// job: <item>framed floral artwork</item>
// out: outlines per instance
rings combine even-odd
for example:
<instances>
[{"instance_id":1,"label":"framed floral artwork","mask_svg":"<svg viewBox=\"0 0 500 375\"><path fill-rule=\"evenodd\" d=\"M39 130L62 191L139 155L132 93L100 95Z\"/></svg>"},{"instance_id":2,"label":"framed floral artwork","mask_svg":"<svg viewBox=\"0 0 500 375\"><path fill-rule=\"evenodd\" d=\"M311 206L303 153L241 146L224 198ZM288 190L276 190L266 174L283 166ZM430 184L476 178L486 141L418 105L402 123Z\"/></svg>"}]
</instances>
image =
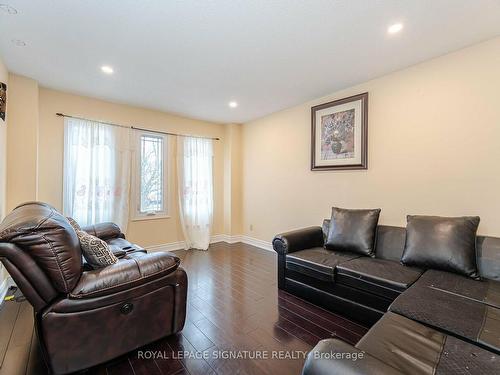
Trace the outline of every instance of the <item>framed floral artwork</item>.
<instances>
[{"instance_id":1,"label":"framed floral artwork","mask_svg":"<svg viewBox=\"0 0 500 375\"><path fill-rule=\"evenodd\" d=\"M367 169L367 157L368 115L368 93L361 94L311 107L311 170L342 170Z\"/></svg>"}]
</instances>

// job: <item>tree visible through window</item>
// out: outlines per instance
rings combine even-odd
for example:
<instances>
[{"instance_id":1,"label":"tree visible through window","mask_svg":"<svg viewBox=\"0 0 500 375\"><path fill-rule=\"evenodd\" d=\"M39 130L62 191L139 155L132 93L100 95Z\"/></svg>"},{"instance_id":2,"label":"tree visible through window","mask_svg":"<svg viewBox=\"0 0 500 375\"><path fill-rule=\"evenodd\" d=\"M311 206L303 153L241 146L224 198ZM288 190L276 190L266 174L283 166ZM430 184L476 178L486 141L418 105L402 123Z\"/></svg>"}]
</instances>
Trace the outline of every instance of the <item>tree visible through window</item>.
<instances>
[{"instance_id":1,"label":"tree visible through window","mask_svg":"<svg viewBox=\"0 0 500 375\"><path fill-rule=\"evenodd\" d=\"M141 214L151 214L164 211L165 208L164 195L164 138L160 136L149 135L142 134L140 140L140 203L139 210Z\"/></svg>"}]
</instances>

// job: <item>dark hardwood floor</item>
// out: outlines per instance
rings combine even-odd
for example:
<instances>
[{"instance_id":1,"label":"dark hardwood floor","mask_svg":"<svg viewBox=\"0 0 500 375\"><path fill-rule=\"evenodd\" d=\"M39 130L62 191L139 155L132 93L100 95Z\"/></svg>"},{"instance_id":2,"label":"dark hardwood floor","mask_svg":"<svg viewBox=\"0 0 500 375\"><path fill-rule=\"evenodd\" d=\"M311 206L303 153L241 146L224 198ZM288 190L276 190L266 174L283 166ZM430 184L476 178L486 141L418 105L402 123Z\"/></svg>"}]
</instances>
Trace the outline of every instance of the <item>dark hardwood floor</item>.
<instances>
[{"instance_id":1,"label":"dark hardwood floor","mask_svg":"<svg viewBox=\"0 0 500 375\"><path fill-rule=\"evenodd\" d=\"M305 355L319 340L335 336L354 345L368 329L345 318L322 309L278 289L276 281L276 257L274 253L243 244L218 243L211 246L208 252L190 250L177 252L188 275L189 281L187 321L182 332L149 345L103 365L90 369L86 373L94 375L118 375L221 374L300 374ZM20 303L8 302L0 312L0 326L1 330L0 349L6 349L0 375L25 374L44 374L36 344L30 307L26 302ZM237 358L226 359L230 355Z\"/></svg>"}]
</instances>

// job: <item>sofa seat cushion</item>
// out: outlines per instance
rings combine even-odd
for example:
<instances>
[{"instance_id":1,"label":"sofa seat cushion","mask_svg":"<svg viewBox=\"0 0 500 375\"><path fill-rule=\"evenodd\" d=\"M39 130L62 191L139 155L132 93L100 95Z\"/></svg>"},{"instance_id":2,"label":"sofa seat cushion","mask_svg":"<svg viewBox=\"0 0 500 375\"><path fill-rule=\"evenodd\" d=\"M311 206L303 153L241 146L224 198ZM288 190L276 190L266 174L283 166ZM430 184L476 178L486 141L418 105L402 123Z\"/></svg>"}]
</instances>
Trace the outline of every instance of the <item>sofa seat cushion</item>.
<instances>
[{"instance_id":1,"label":"sofa seat cushion","mask_svg":"<svg viewBox=\"0 0 500 375\"><path fill-rule=\"evenodd\" d=\"M316 247L308 249L297 251L286 255L286 268L318 279L329 281L333 281L334 275L334 270L336 266L342 263L359 257L361 255L347 252L339 252L328 250L322 247Z\"/></svg>"},{"instance_id":2,"label":"sofa seat cushion","mask_svg":"<svg viewBox=\"0 0 500 375\"><path fill-rule=\"evenodd\" d=\"M426 286L417 282L394 301L388 310L463 339L485 347L500 354L500 309L474 300Z\"/></svg>"},{"instance_id":3,"label":"sofa seat cushion","mask_svg":"<svg viewBox=\"0 0 500 375\"><path fill-rule=\"evenodd\" d=\"M454 294L480 302L495 307L500 308L500 282L487 279L479 280L475 280L459 275L453 273L434 270L427 270L418 282L419 286L427 286L442 291Z\"/></svg>"},{"instance_id":4,"label":"sofa seat cushion","mask_svg":"<svg viewBox=\"0 0 500 375\"><path fill-rule=\"evenodd\" d=\"M143 284L155 278L158 278L174 272L178 267L180 263L180 258L164 253L158 252L135 257L128 257L120 259L115 264L99 269L83 272L81 277L75 288L70 294L70 298L92 298L117 292Z\"/></svg>"},{"instance_id":5,"label":"sofa seat cushion","mask_svg":"<svg viewBox=\"0 0 500 375\"><path fill-rule=\"evenodd\" d=\"M337 281L346 283L354 287L385 296L389 298L394 298L404 291L420 277L423 271L417 268L403 266L398 262L390 260L362 257L341 263L337 267Z\"/></svg>"},{"instance_id":6,"label":"sofa seat cushion","mask_svg":"<svg viewBox=\"0 0 500 375\"><path fill-rule=\"evenodd\" d=\"M447 374L458 373L477 374L481 373L488 374L496 373L500 364L500 356L489 351L396 314L388 312L382 317L358 343L356 347L395 369L408 374Z\"/></svg>"}]
</instances>

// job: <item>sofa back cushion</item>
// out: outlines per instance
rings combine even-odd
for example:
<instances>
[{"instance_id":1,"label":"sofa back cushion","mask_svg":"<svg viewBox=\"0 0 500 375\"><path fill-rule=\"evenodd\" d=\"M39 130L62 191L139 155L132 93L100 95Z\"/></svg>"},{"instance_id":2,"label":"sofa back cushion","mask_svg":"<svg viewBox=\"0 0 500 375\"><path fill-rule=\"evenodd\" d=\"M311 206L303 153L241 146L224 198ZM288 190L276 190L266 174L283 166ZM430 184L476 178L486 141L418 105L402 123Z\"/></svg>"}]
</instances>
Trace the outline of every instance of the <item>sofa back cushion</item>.
<instances>
[{"instance_id":1,"label":"sofa back cushion","mask_svg":"<svg viewBox=\"0 0 500 375\"><path fill-rule=\"evenodd\" d=\"M376 230L381 209L347 209L332 207L332 213L330 221L328 236L325 243L325 247L330 250L351 252L367 256L375 257L375 246Z\"/></svg>"},{"instance_id":2,"label":"sofa back cushion","mask_svg":"<svg viewBox=\"0 0 500 375\"><path fill-rule=\"evenodd\" d=\"M476 241L476 257L480 276L486 278L500 281L500 238L488 236L477 236ZM406 229L402 227L383 225L377 226L376 244L376 248L375 252L376 258L400 261L404 250L406 234ZM324 219L322 227L325 241L328 235L329 229L330 219Z\"/></svg>"},{"instance_id":3,"label":"sofa back cushion","mask_svg":"<svg viewBox=\"0 0 500 375\"><path fill-rule=\"evenodd\" d=\"M405 228L401 227L382 225L377 226L376 248L375 253L377 258L385 259L400 262L402 254L404 249L406 234Z\"/></svg>"},{"instance_id":4,"label":"sofa back cushion","mask_svg":"<svg viewBox=\"0 0 500 375\"><path fill-rule=\"evenodd\" d=\"M405 248L401 260L404 265L420 267L426 269L435 269L458 273L476 279L480 279L476 259L476 234L480 219L479 217L453 217L419 216L407 215L407 222Z\"/></svg>"},{"instance_id":5,"label":"sofa back cushion","mask_svg":"<svg viewBox=\"0 0 500 375\"><path fill-rule=\"evenodd\" d=\"M0 225L0 242L6 242L13 243L30 255L51 280L55 289L60 292L67 293L72 290L80 278L82 271L82 263L80 245L77 235L67 219L50 205L38 202L29 202L15 208L4 220Z\"/></svg>"},{"instance_id":6,"label":"sofa back cushion","mask_svg":"<svg viewBox=\"0 0 500 375\"><path fill-rule=\"evenodd\" d=\"M495 280L500 281L500 237L478 236L476 242L476 251L478 267L481 278L482 277Z\"/></svg>"}]
</instances>

